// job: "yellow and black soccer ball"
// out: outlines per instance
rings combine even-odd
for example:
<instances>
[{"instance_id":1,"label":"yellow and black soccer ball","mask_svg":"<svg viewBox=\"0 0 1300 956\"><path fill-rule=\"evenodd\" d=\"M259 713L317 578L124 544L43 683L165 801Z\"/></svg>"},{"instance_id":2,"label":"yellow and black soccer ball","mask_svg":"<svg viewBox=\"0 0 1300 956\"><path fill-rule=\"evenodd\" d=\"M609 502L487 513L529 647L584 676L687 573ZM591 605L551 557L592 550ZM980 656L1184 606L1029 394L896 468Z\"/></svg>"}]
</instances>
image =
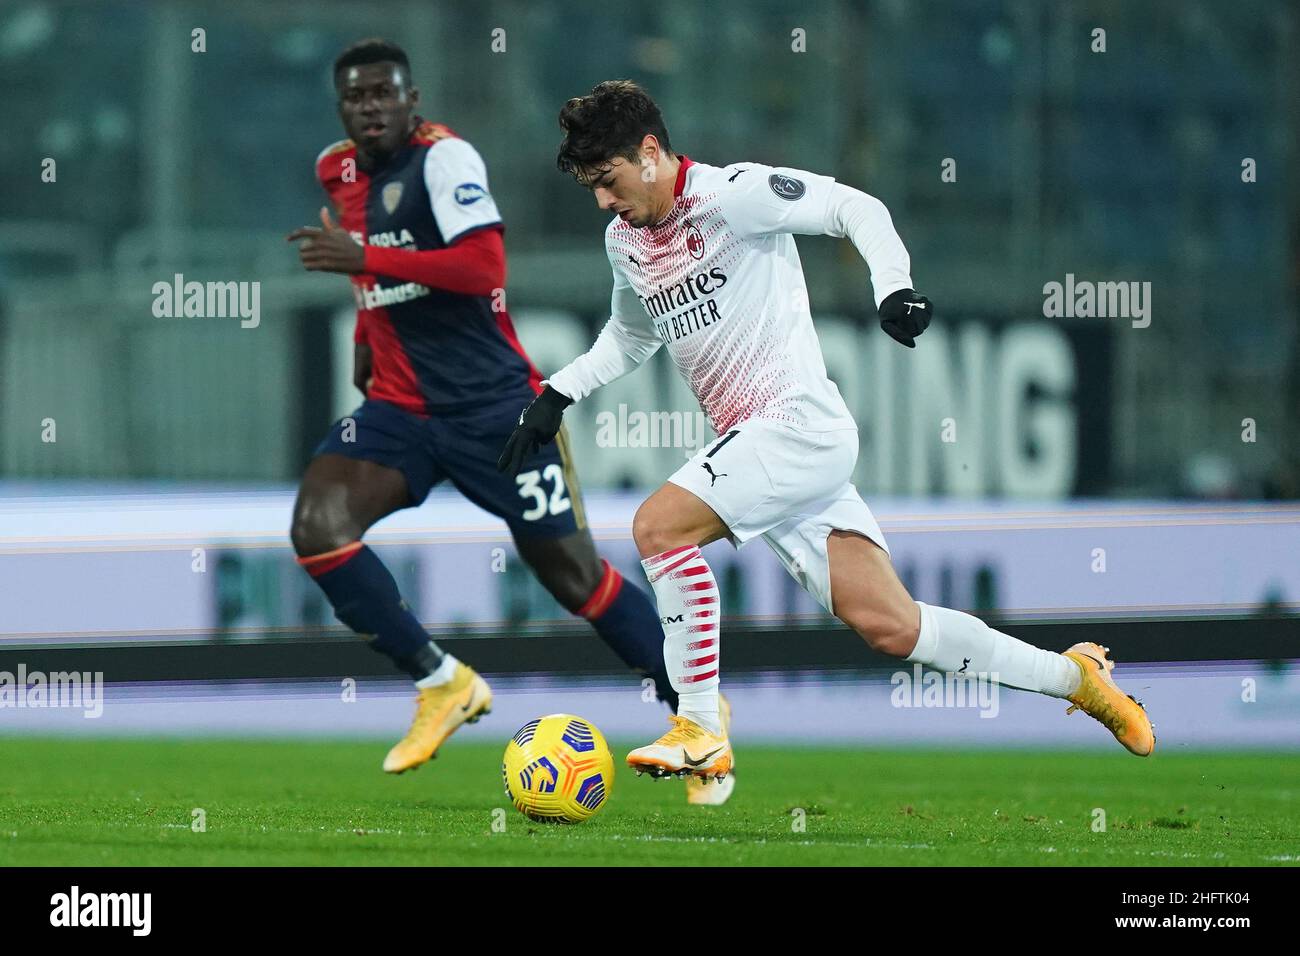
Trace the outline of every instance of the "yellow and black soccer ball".
<instances>
[{"instance_id":1,"label":"yellow and black soccer ball","mask_svg":"<svg viewBox=\"0 0 1300 956\"><path fill-rule=\"evenodd\" d=\"M589 819L607 802L613 785L613 757L604 737L595 726L583 718L566 714L555 714L531 720L518 730L507 746L503 757L502 770L506 793L518 810L533 820L546 822L575 823Z\"/></svg>"}]
</instances>

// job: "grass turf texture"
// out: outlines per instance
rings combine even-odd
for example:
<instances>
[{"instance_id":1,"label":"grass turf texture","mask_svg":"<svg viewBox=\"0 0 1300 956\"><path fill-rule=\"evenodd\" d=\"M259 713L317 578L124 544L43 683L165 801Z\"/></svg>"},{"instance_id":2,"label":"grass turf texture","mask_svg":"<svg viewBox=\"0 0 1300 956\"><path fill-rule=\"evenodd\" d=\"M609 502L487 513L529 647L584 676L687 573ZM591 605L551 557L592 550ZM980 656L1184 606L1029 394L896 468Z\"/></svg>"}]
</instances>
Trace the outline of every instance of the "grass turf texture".
<instances>
[{"instance_id":1,"label":"grass turf texture","mask_svg":"<svg viewBox=\"0 0 1300 956\"><path fill-rule=\"evenodd\" d=\"M1299 859L1300 760L1289 754L1165 753L1144 761L1119 752L974 752L746 747L740 754L739 786L731 803L721 808L687 807L681 781L653 782L621 768L609 802L593 820L575 827L535 824L517 813L502 795L499 747L451 742L434 762L398 778L382 774L383 742L0 739L0 865L639 865L707 863L722 865L1294 865ZM191 832L192 809L206 811L206 833ZM1094 807L1106 812L1106 833L1092 832ZM504 808L505 832L493 832L493 808ZM804 813L802 833L795 825L798 807Z\"/></svg>"}]
</instances>

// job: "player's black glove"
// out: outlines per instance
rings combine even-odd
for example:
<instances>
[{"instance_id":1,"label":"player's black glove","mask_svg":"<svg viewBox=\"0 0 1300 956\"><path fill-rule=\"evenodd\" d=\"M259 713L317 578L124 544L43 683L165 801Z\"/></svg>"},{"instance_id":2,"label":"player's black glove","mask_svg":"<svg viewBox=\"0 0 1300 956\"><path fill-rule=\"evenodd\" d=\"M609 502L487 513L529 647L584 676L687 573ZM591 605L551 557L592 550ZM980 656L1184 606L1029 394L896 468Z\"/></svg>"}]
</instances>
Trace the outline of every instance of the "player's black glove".
<instances>
[{"instance_id":1,"label":"player's black glove","mask_svg":"<svg viewBox=\"0 0 1300 956\"><path fill-rule=\"evenodd\" d=\"M929 299L910 289L896 291L885 298L878 309L882 329L898 342L910 348L915 348L915 337L923 333L933 319L933 306Z\"/></svg>"},{"instance_id":2,"label":"player's black glove","mask_svg":"<svg viewBox=\"0 0 1300 956\"><path fill-rule=\"evenodd\" d=\"M516 475L526 459L554 439L561 426L563 410L574 401L548 385L520 415L519 424L508 440L497 464L498 470Z\"/></svg>"}]
</instances>

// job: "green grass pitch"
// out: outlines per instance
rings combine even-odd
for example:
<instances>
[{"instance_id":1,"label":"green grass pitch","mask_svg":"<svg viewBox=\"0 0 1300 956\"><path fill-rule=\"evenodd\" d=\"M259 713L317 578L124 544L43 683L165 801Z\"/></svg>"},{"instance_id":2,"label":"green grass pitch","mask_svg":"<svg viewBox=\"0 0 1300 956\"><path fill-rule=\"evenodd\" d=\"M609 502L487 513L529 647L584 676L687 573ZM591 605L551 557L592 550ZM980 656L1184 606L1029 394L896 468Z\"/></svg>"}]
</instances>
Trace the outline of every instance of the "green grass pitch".
<instances>
[{"instance_id":1,"label":"green grass pitch","mask_svg":"<svg viewBox=\"0 0 1300 956\"><path fill-rule=\"evenodd\" d=\"M380 772L385 743L142 739L0 738L0 865L667 865L706 862L719 865L1292 865L1300 861L1300 761L1294 754L1170 753L1143 760L1121 752L877 750L750 746L740 752L737 794L725 808L687 807L680 780L652 781L620 769L610 800L593 821L577 826L541 825L518 815L501 794L500 747L450 742L435 762L394 778ZM192 832L193 809L205 811L206 832ZM1105 832L1093 832L1094 808L1105 810Z\"/></svg>"}]
</instances>

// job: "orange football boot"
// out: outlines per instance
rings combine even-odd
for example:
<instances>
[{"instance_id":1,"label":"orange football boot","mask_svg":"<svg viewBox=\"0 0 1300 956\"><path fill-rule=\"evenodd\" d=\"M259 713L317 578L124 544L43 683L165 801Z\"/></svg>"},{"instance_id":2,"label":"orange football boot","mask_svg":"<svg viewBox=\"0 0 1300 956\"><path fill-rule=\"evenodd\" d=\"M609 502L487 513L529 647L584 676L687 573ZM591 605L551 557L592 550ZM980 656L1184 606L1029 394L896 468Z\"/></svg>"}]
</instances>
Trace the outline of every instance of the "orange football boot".
<instances>
[{"instance_id":1,"label":"orange football boot","mask_svg":"<svg viewBox=\"0 0 1300 956\"><path fill-rule=\"evenodd\" d=\"M1121 744L1138 756L1148 756L1153 752L1155 744L1154 728L1141 703L1131 696L1123 693L1110 676L1115 664L1106 657L1110 650L1092 642L1084 642L1073 646L1063 653L1078 665L1081 671L1080 687L1068 699L1072 705L1066 712L1068 716L1076 710L1081 710L1107 727Z\"/></svg>"}]
</instances>

